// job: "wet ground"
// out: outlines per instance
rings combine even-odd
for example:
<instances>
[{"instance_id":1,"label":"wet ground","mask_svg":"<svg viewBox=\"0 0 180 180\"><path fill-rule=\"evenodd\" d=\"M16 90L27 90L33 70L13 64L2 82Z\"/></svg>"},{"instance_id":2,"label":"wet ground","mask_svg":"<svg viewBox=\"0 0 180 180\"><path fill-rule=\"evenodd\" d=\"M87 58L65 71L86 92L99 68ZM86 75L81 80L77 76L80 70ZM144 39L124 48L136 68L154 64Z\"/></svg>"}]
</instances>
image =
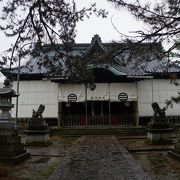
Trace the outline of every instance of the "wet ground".
<instances>
[{"instance_id":1,"label":"wet ground","mask_svg":"<svg viewBox=\"0 0 180 180\"><path fill-rule=\"evenodd\" d=\"M65 163L64 159L67 159L70 153L74 151L74 155L79 151L81 158L78 160L79 156L73 156L72 162L78 162L70 165L69 168L74 169L74 167L78 167L78 170L87 170L87 176L80 177L83 179L94 179L95 175L93 174L98 171L101 179L106 176L108 179L113 172L118 178L115 179L126 179L130 177L135 177L131 171L125 168L126 161L122 160L117 150L119 147L122 151L121 145L125 147L129 150L131 155L130 160L133 155L137 162L132 161L128 161L134 163L138 162L142 167L145 171L147 175L151 177L151 179L158 179L162 180L167 179L173 180L180 179L180 162L173 159L167 155L168 149L172 148L172 145L159 146L155 146L149 145L145 142L145 139L131 139L113 138L106 141L107 137L111 136L104 136L104 138L97 141L93 141L99 137L97 136L93 136L93 139L90 144L86 144L88 139L85 138L86 143L82 145L82 139L85 137L63 137L53 136L50 140L54 143L47 147L27 147L27 151L31 153L31 157L24 162L17 165L8 165L0 164L0 179L5 180L25 180L23 179L32 180L43 180L47 179L51 176L56 172L57 168L60 168L57 174L61 172L61 168L65 168L61 164ZM128 177L118 176L120 172L125 172L126 170ZM92 169L87 169L86 162L92 164ZM123 166L118 166L120 161ZM94 164L92 163L94 158L96 160ZM101 169L101 165L107 167ZM128 153L123 153L129 157ZM114 140L116 145L114 146L113 144ZM110 170L106 172L106 169L111 169ZM98 141L98 145L94 143ZM97 146L99 150L97 152ZM115 148L117 152L113 150ZM114 156L114 158L110 157ZM108 158L110 159L108 162ZM117 174L115 172L116 170Z\"/></svg>"},{"instance_id":2,"label":"wet ground","mask_svg":"<svg viewBox=\"0 0 180 180\"><path fill-rule=\"evenodd\" d=\"M180 180L180 163L179 161L174 159L170 156L168 154L169 149L173 149L173 145L148 145L145 139L125 139L119 138L120 143L124 144L124 145L131 153L136 160L140 163L142 167L151 178L151 179L156 180ZM177 140L173 138L174 142Z\"/></svg>"},{"instance_id":3,"label":"wet ground","mask_svg":"<svg viewBox=\"0 0 180 180\"><path fill-rule=\"evenodd\" d=\"M59 179L62 180L86 180L84 179L91 180L126 180L124 179L133 180L139 180L150 179L145 172L138 163L123 146L123 145L119 143L118 138L114 136L82 136L68 154L63 160L58 167L54 173L50 176L49 180Z\"/></svg>"},{"instance_id":4,"label":"wet ground","mask_svg":"<svg viewBox=\"0 0 180 180\"><path fill-rule=\"evenodd\" d=\"M79 137L64 137L52 136L51 139L52 145L48 146L26 146L27 152L30 152L31 155L30 158L23 162L17 165L10 165L0 164L0 179L3 180L43 180L48 179L48 178L56 168L61 161L66 155L71 146L75 143L78 138Z\"/></svg>"},{"instance_id":5,"label":"wet ground","mask_svg":"<svg viewBox=\"0 0 180 180\"><path fill-rule=\"evenodd\" d=\"M157 180L180 180L180 163L168 156L167 151L163 151L159 152L157 151L153 151L151 152L139 152L133 153L133 156L136 158L143 168L152 179Z\"/></svg>"}]
</instances>

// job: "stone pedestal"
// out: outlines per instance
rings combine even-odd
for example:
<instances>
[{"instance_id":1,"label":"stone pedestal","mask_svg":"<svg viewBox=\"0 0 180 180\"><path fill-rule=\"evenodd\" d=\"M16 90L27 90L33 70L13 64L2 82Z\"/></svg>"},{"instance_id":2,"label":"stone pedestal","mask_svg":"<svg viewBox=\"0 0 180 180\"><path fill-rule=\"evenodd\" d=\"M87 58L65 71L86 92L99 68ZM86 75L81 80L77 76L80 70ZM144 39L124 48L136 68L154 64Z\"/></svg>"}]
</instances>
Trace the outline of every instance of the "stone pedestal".
<instances>
[{"instance_id":1,"label":"stone pedestal","mask_svg":"<svg viewBox=\"0 0 180 180\"><path fill-rule=\"evenodd\" d=\"M24 160L29 157L29 152L28 154L24 148L24 146L21 142L21 138L22 137L18 136L18 133L16 129L12 127L14 123L12 122L5 122L3 123L2 125L0 121L0 162L7 163L11 163L13 164L21 162L23 160ZM7 128L9 124L10 126L11 127ZM7 125L5 126L4 127L4 123Z\"/></svg>"},{"instance_id":2,"label":"stone pedestal","mask_svg":"<svg viewBox=\"0 0 180 180\"><path fill-rule=\"evenodd\" d=\"M27 145L50 145L51 143L49 139L49 132L48 127L44 119L42 118L34 118L30 119L28 126L28 128L24 133L26 134L26 138L25 143Z\"/></svg>"},{"instance_id":3,"label":"stone pedestal","mask_svg":"<svg viewBox=\"0 0 180 180\"><path fill-rule=\"evenodd\" d=\"M165 123L160 123L165 121L159 121L155 123L154 122L152 119L151 123L148 124L148 128L147 131L148 129L147 139L149 144L172 144L171 134L173 130L171 129L173 128L170 128L169 124Z\"/></svg>"}]
</instances>

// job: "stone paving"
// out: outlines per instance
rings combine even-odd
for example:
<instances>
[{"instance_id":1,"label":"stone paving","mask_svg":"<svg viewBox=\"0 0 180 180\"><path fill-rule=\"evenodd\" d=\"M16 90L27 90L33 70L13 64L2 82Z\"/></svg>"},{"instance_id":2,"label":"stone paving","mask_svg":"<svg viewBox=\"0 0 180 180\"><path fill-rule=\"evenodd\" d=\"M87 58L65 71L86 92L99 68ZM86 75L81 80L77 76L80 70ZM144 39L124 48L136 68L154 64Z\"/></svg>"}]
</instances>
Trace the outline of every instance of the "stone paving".
<instances>
[{"instance_id":1,"label":"stone paving","mask_svg":"<svg viewBox=\"0 0 180 180\"><path fill-rule=\"evenodd\" d=\"M82 136L77 142L71 149L67 155L60 163L56 170L52 174L49 178L49 180L148 180L150 179L139 164L137 162L129 153L120 143L116 137L112 136Z\"/></svg>"}]
</instances>

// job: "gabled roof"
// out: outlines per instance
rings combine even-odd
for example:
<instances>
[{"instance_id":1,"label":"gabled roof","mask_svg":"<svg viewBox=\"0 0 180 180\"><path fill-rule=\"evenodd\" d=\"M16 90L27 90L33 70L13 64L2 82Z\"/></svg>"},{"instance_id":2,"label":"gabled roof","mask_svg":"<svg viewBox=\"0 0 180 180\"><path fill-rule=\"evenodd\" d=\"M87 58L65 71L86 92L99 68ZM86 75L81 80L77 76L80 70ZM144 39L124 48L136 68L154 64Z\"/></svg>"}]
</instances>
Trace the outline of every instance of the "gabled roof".
<instances>
[{"instance_id":1,"label":"gabled roof","mask_svg":"<svg viewBox=\"0 0 180 180\"><path fill-rule=\"evenodd\" d=\"M130 50L127 43L116 43L116 51L113 59L111 63L103 65L103 64L96 65L95 69L105 69L112 73L115 76L120 77L137 76L135 77L141 76L145 76L144 77L152 75L161 75L161 77L170 73L180 73L180 67L172 63L170 64L165 56L161 56L155 55L163 49L160 43L153 44L149 43L144 43L138 44L141 53L139 54ZM87 56L91 55L96 52L107 53L111 51L114 43L102 43L101 38L96 34L92 39L91 43L80 43L75 45L70 53L71 56L78 56L82 58L82 60ZM39 66L39 61L43 59L43 55L40 57L32 57L28 62L28 63L20 68L20 73L21 79L41 79L46 76L48 69L43 65ZM62 80L65 73L66 67L64 61L64 59L60 59L61 65L61 78ZM47 50L49 58L52 58L55 53L56 52L51 50L49 45L44 46ZM11 69L11 74L16 75L18 72L18 68ZM57 48L61 51L63 51L63 46L60 44L56 44ZM4 75L9 76L9 72L8 73L7 69L1 71ZM57 66L58 68L58 64L54 64Z\"/></svg>"},{"instance_id":2,"label":"gabled roof","mask_svg":"<svg viewBox=\"0 0 180 180\"><path fill-rule=\"evenodd\" d=\"M98 36L100 35L95 34L97 35L93 35L95 36L93 37L89 46L86 50L84 54L84 56L90 55L91 54L98 50L98 51L105 52L106 52L106 49L103 45L100 37Z\"/></svg>"}]
</instances>

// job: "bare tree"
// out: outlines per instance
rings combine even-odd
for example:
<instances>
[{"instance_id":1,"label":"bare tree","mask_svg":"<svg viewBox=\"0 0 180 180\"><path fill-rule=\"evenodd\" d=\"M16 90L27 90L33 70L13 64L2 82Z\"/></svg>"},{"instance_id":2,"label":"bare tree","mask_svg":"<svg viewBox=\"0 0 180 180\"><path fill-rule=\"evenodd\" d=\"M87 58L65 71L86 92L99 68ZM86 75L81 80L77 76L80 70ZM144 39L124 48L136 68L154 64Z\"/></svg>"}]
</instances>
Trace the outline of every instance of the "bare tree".
<instances>
[{"instance_id":1,"label":"bare tree","mask_svg":"<svg viewBox=\"0 0 180 180\"><path fill-rule=\"evenodd\" d=\"M167 53L170 52L175 49L179 46L179 42L175 40L179 39L180 31L180 1L178 0L160 0L156 3L151 4L151 1L145 3L143 0L108 0L108 2L110 2L114 4L116 8L124 8L130 12L137 20L140 20L144 22L148 27L146 31L144 30L140 30L133 33L136 33L136 37L141 38L141 42L144 41L152 41L165 42L171 43L171 47L168 48Z\"/></svg>"},{"instance_id":2,"label":"bare tree","mask_svg":"<svg viewBox=\"0 0 180 180\"><path fill-rule=\"evenodd\" d=\"M139 39L138 43L139 42L147 41L154 42L168 43L170 46L165 50L162 52L169 58L173 57L179 59L180 55L179 51L180 43L179 39L180 35L180 0L160 0L155 2L157 3L151 3L151 1L145 3L143 0L108 0L108 2L110 2L114 4L116 8L123 8L127 10L138 20L142 21L146 24L148 28L146 31L144 30L135 31L135 37ZM180 102L180 93L178 92L179 95L176 97L171 97L171 99L166 101L167 107L170 106L172 107L174 101L176 103ZM176 74L172 74L171 77L171 83L178 86L180 84L175 80L177 79ZM179 61L176 62L179 63Z\"/></svg>"},{"instance_id":3,"label":"bare tree","mask_svg":"<svg viewBox=\"0 0 180 180\"><path fill-rule=\"evenodd\" d=\"M106 17L107 13L105 10L99 9L96 8L96 4L92 4L91 6L87 8L85 7L79 10L77 9L76 2L73 0L69 1L65 0L32 0L34 1L26 0L13 0L5 1L6 3L3 8L3 13L1 17L1 24L0 29L4 32L6 36L11 37L15 37L16 39L15 43L8 50L1 60L1 66L10 61L10 69L13 62L18 60L30 54L35 56L40 54L38 53L43 53L45 57L41 63L45 63L43 64L54 68L53 65L59 63L59 67L62 62L58 62L59 59L67 59L68 52L70 51L73 46L75 42L76 32L76 25L78 21L82 21L86 18L90 18L91 14L95 14L104 18ZM46 53L47 48L45 45L46 42L49 42L48 48L56 52L54 57L55 58L49 59ZM63 43L63 50L58 48L57 43ZM52 59L55 61L52 63Z\"/></svg>"}]
</instances>

